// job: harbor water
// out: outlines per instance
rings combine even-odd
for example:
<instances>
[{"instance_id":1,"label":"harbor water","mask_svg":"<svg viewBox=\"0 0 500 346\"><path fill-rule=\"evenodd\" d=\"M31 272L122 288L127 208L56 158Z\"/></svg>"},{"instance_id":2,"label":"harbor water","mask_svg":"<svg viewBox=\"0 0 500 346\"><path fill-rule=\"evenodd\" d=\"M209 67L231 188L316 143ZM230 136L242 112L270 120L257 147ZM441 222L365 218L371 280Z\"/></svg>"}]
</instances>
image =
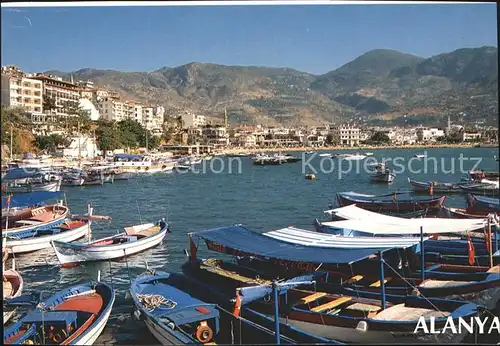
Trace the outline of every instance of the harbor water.
<instances>
[{"instance_id":1,"label":"harbor water","mask_svg":"<svg viewBox=\"0 0 500 346\"><path fill-rule=\"evenodd\" d=\"M16 266L23 276L26 292L33 290L43 290L46 296L64 287L97 278L97 271L101 271L101 280L111 283L117 291L117 297L111 317L106 328L95 344L153 344L157 343L141 322L131 320L132 302L126 295L131 279L145 270L145 263L157 270L178 272L185 260L184 249L188 248L187 233L215 227L242 224L252 230L263 232L291 225L312 230L314 218L323 218L323 213L334 201L335 193L347 191L377 195L390 193L396 190L410 191L407 176L420 181L456 182L464 176L466 171L474 168L476 160L462 160L462 168L459 161L459 157L482 159L477 169L488 171L498 171L498 163L493 157L499 153L497 148L441 148L436 149L404 149L370 150L374 155L366 157L379 160L400 157L407 170L397 174L395 181L391 185L372 183L368 172L354 170L342 174L339 180L340 170L346 170L348 162L333 159L334 168L316 153L312 154L292 153L303 158L302 162L284 164L277 166L253 166L250 158L216 158L211 161L204 161L197 168L200 172L137 175L128 180L100 186L64 187L66 198L72 213L85 214L88 202L92 203L95 214L112 216L112 220L94 222L92 226L92 238L99 238L121 232L127 226L156 221L164 217L170 225L171 232L161 245L124 260L88 264L73 268L60 268L56 258L51 249L17 257ZM430 158L436 158L437 166L428 162L427 167L423 167L425 159L413 160L411 169L416 173L408 172L408 163L415 153L424 153ZM447 196L445 204L451 206L464 207L466 203L463 194ZM199 244L198 257L218 256L207 251L204 244ZM307 180L303 177L308 173L315 173L316 180ZM304 168L310 155L314 155L309 167ZM350 152L345 150L338 153Z\"/></svg>"}]
</instances>

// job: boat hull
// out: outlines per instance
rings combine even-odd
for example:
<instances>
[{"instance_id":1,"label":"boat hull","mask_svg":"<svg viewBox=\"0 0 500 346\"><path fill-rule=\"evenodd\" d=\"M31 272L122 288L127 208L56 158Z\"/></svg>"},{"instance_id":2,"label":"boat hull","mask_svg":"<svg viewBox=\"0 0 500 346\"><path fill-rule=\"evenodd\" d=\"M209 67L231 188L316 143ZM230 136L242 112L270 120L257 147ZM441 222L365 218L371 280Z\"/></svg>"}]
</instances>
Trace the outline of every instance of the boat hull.
<instances>
[{"instance_id":1,"label":"boat hull","mask_svg":"<svg viewBox=\"0 0 500 346\"><path fill-rule=\"evenodd\" d=\"M30 184L8 185L6 187L6 193L26 193L39 191L43 191L56 192L60 190L61 184L61 180L52 182L40 184Z\"/></svg>"},{"instance_id":2,"label":"boat hull","mask_svg":"<svg viewBox=\"0 0 500 346\"><path fill-rule=\"evenodd\" d=\"M439 198L423 200L404 200L398 201L390 200L362 199L347 197L337 193L337 200L340 206L346 206L354 204L364 209L377 212L381 211L398 212L407 212L419 210L430 210L439 209L444 202L445 196Z\"/></svg>"},{"instance_id":3,"label":"boat hull","mask_svg":"<svg viewBox=\"0 0 500 346\"><path fill-rule=\"evenodd\" d=\"M97 246L89 245L86 243L66 243L59 241L53 241L51 244L61 265L65 267L75 266L80 263L92 261L99 261L113 259L118 259L139 253L155 246L161 243L169 230L166 226L162 231L158 232L158 234L129 243L105 246Z\"/></svg>"},{"instance_id":4,"label":"boat hull","mask_svg":"<svg viewBox=\"0 0 500 346\"><path fill-rule=\"evenodd\" d=\"M82 238L90 232L90 222L86 222L85 224L76 228L69 230L64 231L57 234L47 235L25 239L21 239L17 240L13 239L9 239L7 243L7 248L10 253L18 254L32 252L51 247L51 241L61 241L70 242Z\"/></svg>"},{"instance_id":5,"label":"boat hull","mask_svg":"<svg viewBox=\"0 0 500 346\"><path fill-rule=\"evenodd\" d=\"M4 294L4 298L15 298L21 296L23 291L24 285L23 279L19 273L13 269L3 271L3 276L10 282L12 286L16 285L15 290L12 295L6 296ZM4 307L3 318L3 324L6 324L12 317L16 311L16 309L8 308Z\"/></svg>"},{"instance_id":6,"label":"boat hull","mask_svg":"<svg viewBox=\"0 0 500 346\"><path fill-rule=\"evenodd\" d=\"M44 230L52 228L64 222L67 217L70 209L65 206L57 206L58 209L59 207L62 211L59 216L58 216L52 220L47 222L34 225L30 225L12 228L6 230L2 230L2 234L3 236L7 235L11 236L21 232L27 232L37 230Z\"/></svg>"}]
</instances>

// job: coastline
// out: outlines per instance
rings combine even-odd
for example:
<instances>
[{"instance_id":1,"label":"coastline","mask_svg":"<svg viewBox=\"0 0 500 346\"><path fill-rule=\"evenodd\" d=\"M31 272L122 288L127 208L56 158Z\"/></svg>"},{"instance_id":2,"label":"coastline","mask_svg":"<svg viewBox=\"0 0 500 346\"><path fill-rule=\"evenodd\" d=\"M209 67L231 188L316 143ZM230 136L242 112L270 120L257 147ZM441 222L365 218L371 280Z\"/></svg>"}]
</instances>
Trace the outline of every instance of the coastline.
<instances>
[{"instance_id":1,"label":"coastline","mask_svg":"<svg viewBox=\"0 0 500 346\"><path fill-rule=\"evenodd\" d=\"M499 149L499 144L491 145L484 145L479 147L469 144L438 144L432 145L416 144L414 145L398 145L376 146L371 145L354 147L337 146L319 147L295 147L289 148L279 147L257 148L232 148L224 149L219 152L222 154L249 153L256 152L274 152L281 151L292 152L315 151L331 151L335 150L342 151L360 151L364 152L372 150L402 149L423 149L446 148L486 148Z\"/></svg>"}]
</instances>

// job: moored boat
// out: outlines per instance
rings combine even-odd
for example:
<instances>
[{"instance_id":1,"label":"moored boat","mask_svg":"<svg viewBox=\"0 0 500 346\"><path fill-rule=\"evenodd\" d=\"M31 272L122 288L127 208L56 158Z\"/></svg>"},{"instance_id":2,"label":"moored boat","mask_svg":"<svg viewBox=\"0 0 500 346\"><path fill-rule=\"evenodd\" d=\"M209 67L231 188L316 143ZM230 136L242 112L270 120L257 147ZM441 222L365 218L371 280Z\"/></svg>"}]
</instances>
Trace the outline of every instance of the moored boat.
<instances>
[{"instance_id":1,"label":"moored boat","mask_svg":"<svg viewBox=\"0 0 500 346\"><path fill-rule=\"evenodd\" d=\"M344 206L355 204L360 207L368 210L386 212L384 211L399 212L407 212L421 210L426 210L439 209L443 204L446 198L446 196L436 198L422 199L406 199L402 200L397 198L395 193L390 199L386 198L391 195L379 196L362 194L351 192L344 192L340 193L337 193L336 198L339 205Z\"/></svg>"},{"instance_id":2,"label":"moored boat","mask_svg":"<svg viewBox=\"0 0 500 346\"><path fill-rule=\"evenodd\" d=\"M394 173L388 168L383 164L380 164L380 166L377 166L375 170L371 175L370 177L373 182L376 182L389 183L393 182L396 176L396 174Z\"/></svg>"},{"instance_id":3,"label":"moored boat","mask_svg":"<svg viewBox=\"0 0 500 346\"><path fill-rule=\"evenodd\" d=\"M236 339L238 344L247 344L272 343L276 340L276 336L272 329L276 325L272 319L242 307L244 318L239 316L236 311L232 313L216 304L206 302L203 297L207 296L208 291L203 284L180 274L160 272L151 272L136 278L131 284L130 293L134 302L135 315L138 319L142 320L161 345L196 344L234 344ZM329 340L311 335L278 322L282 330L287 329L284 333L280 332L280 338L285 344L306 343L322 343L329 342Z\"/></svg>"},{"instance_id":4,"label":"moored boat","mask_svg":"<svg viewBox=\"0 0 500 346\"><path fill-rule=\"evenodd\" d=\"M414 191L428 193L432 189L433 193L461 193L464 191L459 187L466 186L470 183L466 182L448 183L442 183L433 181L425 182L418 181L407 178L409 183L411 184Z\"/></svg>"},{"instance_id":5,"label":"moored boat","mask_svg":"<svg viewBox=\"0 0 500 346\"><path fill-rule=\"evenodd\" d=\"M4 331L4 344L49 344L72 345L92 345L103 331L109 318L115 299L115 291L108 285L101 282L76 285L60 291L40 304L36 301L31 301L33 305L38 304L37 308L23 317ZM12 300L10 304L22 303L21 297Z\"/></svg>"},{"instance_id":6,"label":"moored boat","mask_svg":"<svg viewBox=\"0 0 500 346\"><path fill-rule=\"evenodd\" d=\"M15 298L21 296L23 290L24 284L22 276L15 269L15 258L12 261L12 268L7 270L4 269L5 262L3 262L3 269L3 300ZM3 319L3 324L6 324L14 314L16 309L14 308L6 307L4 304ZM2 248L4 253L8 258L8 253L6 249Z\"/></svg>"},{"instance_id":7,"label":"moored boat","mask_svg":"<svg viewBox=\"0 0 500 346\"><path fill-rule=\"evenodd\" d=\"M108 237L99 239L85 243L73 243L58 241L52 241L51 243L58 260L62 267L71 267L86 262L123 258L151 248L162 242L169 230L168 225L164 220L160 220L157 224L150 223L126 227L125 232Z\"/></svg>"},{"instance_id":8,"label":"moored boat","mask_svg":"<svg viewBox=\"0 0 500 346\"><path fill-rule=\"evenodd\" d=\"M482 212L495 213L500 214L500 197L493 198L471 194L466 195L468 207L467 209L473 211L478 212Z\"/></svg>"}]
</instances>

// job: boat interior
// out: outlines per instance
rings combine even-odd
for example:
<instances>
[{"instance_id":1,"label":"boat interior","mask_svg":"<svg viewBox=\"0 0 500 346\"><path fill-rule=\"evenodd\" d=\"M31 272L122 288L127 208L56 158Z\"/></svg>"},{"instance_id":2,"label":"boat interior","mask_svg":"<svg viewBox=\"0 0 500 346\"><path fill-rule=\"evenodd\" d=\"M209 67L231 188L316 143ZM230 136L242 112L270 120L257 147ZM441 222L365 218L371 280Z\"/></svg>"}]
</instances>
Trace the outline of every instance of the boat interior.
<instances>
[{"instance_id":1,"label":"boat interior","mask_svg":"<svg viewBox=\"0 0 500 346\"><path fill-rule=\"evenodd\" d=\"M54 205L50 205L35 207L31 207L25 208L18 212L13 216L6 217L2 217L2 229L11 229L25 226L30 225L35 225L52 221L60 218L68 213L68 207L57 204L52 204Z\"/></svg>"},{"instance_id":2,"label":"boat interior","mask_svg":"<svg viewBox=\"0 0 500 346\"><path fill-rule=\"evenodd\" d=\"M162 229L160 225L153 225L151 227L137 231L133 226L125 228L125 232L115 236L93 242L89 243L89 245L96 246L102 246L120 244L126 243L133 242L152 236L159 233Z\"/></svg>"},{"instance_id":3,"label":"boat interior","mask_svg":"<svg viewBox=\"0 0 500 346\"><path fill-rule=\"evenodd\" d=\"M70 344L87 329L99 316L111 298L109 291L101 286L96 285L95 290L85 291L81 292L77 290L59 298L43 311L37 309L20 320L18 328L9 335L4 335L4 344Z\"/></svg>"},{"instance_id":4,"label":"boat interior","mask_svg":"<svg viewBox=\"0 0 500 346\"><path fill-rule=\"evenodd\" d=\"M12 270L8 270L3 273L3 295L4 299L6 298L10 298L16 295L17 291L18 292L21 285L21 281L20 276L13 271Z\"/></svg>"}]
</instances>

